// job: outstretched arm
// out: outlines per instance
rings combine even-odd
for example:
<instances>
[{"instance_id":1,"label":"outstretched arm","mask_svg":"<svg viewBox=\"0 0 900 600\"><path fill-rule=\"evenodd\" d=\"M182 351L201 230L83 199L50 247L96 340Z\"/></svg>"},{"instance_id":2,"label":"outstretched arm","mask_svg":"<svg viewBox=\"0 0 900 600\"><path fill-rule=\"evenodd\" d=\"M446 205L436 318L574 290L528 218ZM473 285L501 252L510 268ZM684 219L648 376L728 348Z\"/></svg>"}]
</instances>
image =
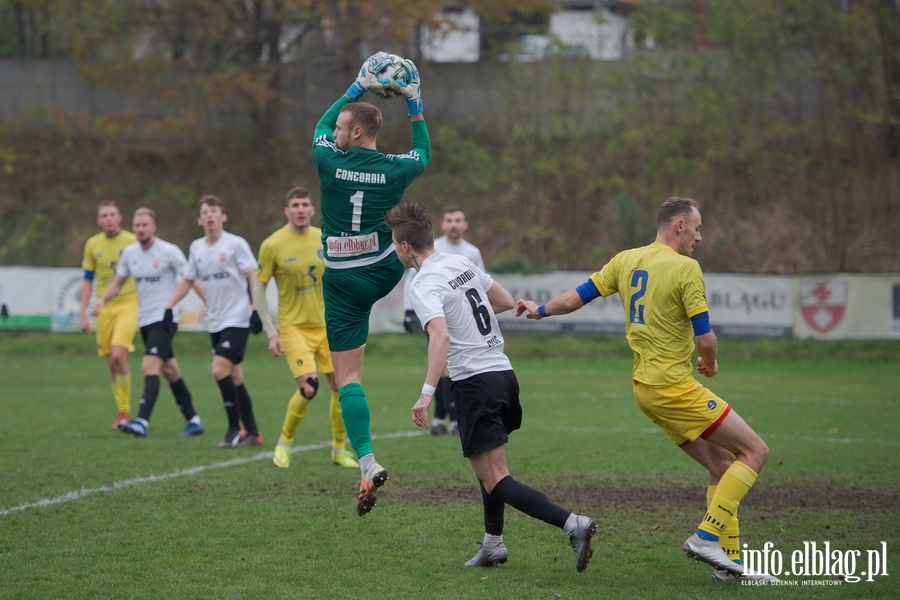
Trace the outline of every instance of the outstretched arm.
<instances>
[{"instance_id":1,"label":"outstretched arm","mask_svg":"<svg viewBox=\"0 0 900 600\"><path fill-rule=\"evenodd\" d=\"M314 144L322 135L331 137L334 131L340 111L343 106L352 102L345 94L334 102L330 108L326 111L317 123L314 134Z\"/></svg>"},{"instance_id":2,"label":"outstretched arm","mask_svg":"<svg viewBox=\"0 0 900 600\"><path fill-rule=\"evenodd\" d=\"M544 305L539 306L534 302L529 300L519 299L516 306L516 317L525 314L527 318L538 320L547 316L568 314L581 308L584 304L580 296L576 290L569 290L561 294Z\"/></svg>"},{"instance_id":3,"label":"outstretched arm","mask_svg":"<svg viewBox=\"0 0 900 600\"><path fill-rule=\"evenodd\" d=\"M575 289L565 292L543 305L539 306L534 302L521 299L517 302L516 317L520 316L525 312L528 319L538 319L549 316L567 314L577 310L594 299L601 296L600 290L592 277Z\"/></svg>"},{"instance_id":4,"label":"outstretched arm","mask_svg":"<svg viewBox=\"0 0 900 600\"><path fill-rule=\"evenodd\" d=\"M390 54L381 51L372 55L363 63L357 76L345 92L324 114L317 124L314 133L314 143L323 135L331 135L335 128L340 110L346 104L359 101L366 92L378 89L384 89L385 81L379 80L376 74L380 71L384 62L390 60Z\"/></svg>"}]
</instances>

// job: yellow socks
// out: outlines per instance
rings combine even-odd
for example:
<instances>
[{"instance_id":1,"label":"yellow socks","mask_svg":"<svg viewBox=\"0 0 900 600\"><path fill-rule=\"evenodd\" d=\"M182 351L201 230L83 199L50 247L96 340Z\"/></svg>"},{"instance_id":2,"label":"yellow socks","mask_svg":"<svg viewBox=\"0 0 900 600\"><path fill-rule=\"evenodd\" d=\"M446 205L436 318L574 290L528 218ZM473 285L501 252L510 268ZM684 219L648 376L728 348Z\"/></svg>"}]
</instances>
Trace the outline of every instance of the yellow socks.
<instances>
[{"instance_id":1,"label":"yellow socks","mask_svg":"<svg viewBox=\"0 0 900 600\"><path fill-rule=\"evenodd\" d=\"M334 450L344 450L347 436L346 430L343 419L341 407L339 399L339 393L330 389L330 406L329 410L333 437L332 444Z\"/></svg>"},{"instance_id":2,"label":"yellow socks","mask_svg":"<svg viewBox=\"0 0 900 600\"><path fill-rule=\"evenodd\" d=\"M112 384L112 390L115 402L120 413L130 413L131 379L131 374L122 375L117 373L115 380Z\"/></svg>"},{"instance_id":3,"label":"yellow socks","mask_svg":"<svg viewBox=\"0 0 900 600\"><path fill-rule=\"evenodd\" d=\"M305 417L309 409L311 401L303 397L298 391L294 392L288 404L280 440L287 444L292 444L295 433L300 423ZM337 391L332 391L330 390L330 405L329 410L332 429L332 444L334 449L344 450L347 436L339 400L339 395Z\"/></svg>"},{"instance_id":4,"label":"yellow socks","mask_svg":"<svg viewBox=\"0 0 900 600\"><path fill-rule=\"evenodd\" d=\"M739 533L739 520L737 516L737 510L734 515L722 531L719 538L720 546L731 561L741 562L740 534ZM708 486L707 493L707 507L711 504L717 488L717 486Z\"/></svg>"},{"instance_id":5,"label":"yellow socks","mask_svg":"<svg viewBox=\"0 0 900 600\"><path fill-rule=\"evenodd\" d=\"M741 554L739 530L739 521L736 512L720 535L720 546L731 561L741 562Z\"/></svg>"},{"instance_id":6,"label":"yellow socks","mask_svg":"<svg viewBox=\"0 0 900 600\"><path fill-rule=\"evenodd\" d=\"M305 398L296 390L289 401L284 420L280 440L287 444L291 444L297 428L306 415L310 405L310 400Z\"/></svg>"},{"instance_id":7,"label":"yellow socks","mask_svg":"<svg viewBox=\"0 0 900 600\"><path fill-rule=\"evenodd\" d=\"M700 530L719 537L726 535L725 531L732 519L736 517L738 507L741 501L757 479L758 474L745 464L739 461L734 461L721 478L712 495L707 512L698 528Z\"/></svg>"}]
</instances>

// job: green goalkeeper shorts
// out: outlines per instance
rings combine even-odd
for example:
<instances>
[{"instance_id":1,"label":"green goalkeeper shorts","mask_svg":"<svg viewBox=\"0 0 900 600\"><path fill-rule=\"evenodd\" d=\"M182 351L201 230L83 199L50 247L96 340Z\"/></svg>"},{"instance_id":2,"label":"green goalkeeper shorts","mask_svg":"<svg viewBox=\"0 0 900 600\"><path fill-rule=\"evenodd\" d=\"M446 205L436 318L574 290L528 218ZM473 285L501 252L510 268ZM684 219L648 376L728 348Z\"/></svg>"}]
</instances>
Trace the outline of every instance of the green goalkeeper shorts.
<instances>
[{"instance_id":1,"label":"green goalkeeper shorts","mask_svg":"<svg viewBox=\"0 0 900 600\"><path fill-rule=\"evenodd\" d=\"M370 312L374 303L392 291L404 276L405 269L394 252L374 265L344 269L326 268L323 277L323 285L327 338L331 352L351 350L363 346L368 338Z\"/></svg>"}]
</instances>

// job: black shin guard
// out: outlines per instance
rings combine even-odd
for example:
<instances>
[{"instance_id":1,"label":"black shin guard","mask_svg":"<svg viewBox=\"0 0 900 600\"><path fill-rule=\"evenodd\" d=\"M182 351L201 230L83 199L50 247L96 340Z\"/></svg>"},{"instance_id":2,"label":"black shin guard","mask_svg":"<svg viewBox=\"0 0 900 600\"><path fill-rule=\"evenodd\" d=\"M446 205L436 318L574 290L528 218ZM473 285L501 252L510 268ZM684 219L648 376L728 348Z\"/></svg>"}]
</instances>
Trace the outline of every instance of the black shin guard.
<instances>
[{"instance_id":1,"label":"black shin guard","mask_svg":"<svg viewBox=\"0 0 900 600\"><path fill-rule=\"evenodd\" d=\"M504 516L505 504L502 499L487 492L483 484L479 479L480 488L483 504L483 508L485 532L491 535L502 535L504 526Z\"/></svg>"},{"instance_id":2,"label":"black shin guard","mask_svg":"<svg viewBox=\"0 0 900 600\"><path fill-rule=\"evenodd\" d=\"M497 497L514 508L532 517L563 529L570 512L553 503L546 495L535 489L514 480L511 476L507 476L497 483L493 490L491 495Z\"/></svg>"}]
</instances>

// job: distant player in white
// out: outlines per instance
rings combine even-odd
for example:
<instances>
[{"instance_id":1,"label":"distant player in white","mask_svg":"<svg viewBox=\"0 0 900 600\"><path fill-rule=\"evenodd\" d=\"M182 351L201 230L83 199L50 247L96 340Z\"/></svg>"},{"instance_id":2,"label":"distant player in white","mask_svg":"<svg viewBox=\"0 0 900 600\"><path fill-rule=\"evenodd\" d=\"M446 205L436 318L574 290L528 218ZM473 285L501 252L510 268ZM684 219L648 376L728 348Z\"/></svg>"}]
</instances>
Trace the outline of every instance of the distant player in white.
<instances>
[{"instance_id":1,"label":"distant player in white","mask_svg":"<svg viewBox=\"0 0 900 600\"><path fill-rule=\"evenodd\" d=\"M3 290L2 285L0 285L0 316L4 320L8 319L9 314L6 301Z\"/></svg>"},{"instance_id":2,"label":"distant player in white","mask_svg":"<svg viewBox=\"0 0 900 600\"><path fill-rule=\"evenodd\" d=\"M165 308L169 310L186 295L194 281L201 281L206 294L208 329L211 335L213 351L212 373L220 389L228 421L228 429L218 447L257 446L264 444L253 414L251 397L246 389L241 365L250 331L258 334L262 329L262 323L252 303L250 292L255 282L257 262L245 238L224 231L224 223L228 220L221 201L217 196L207 195L200 199L198 224L205 228L205 236L196 240L190 245L188 261L183 276Z\"/></svg>"},{"instance_id":3,"label":"distant player in white","mask_svg":"<svg viewBox=\"0 0 900 600\"><path fill-rule=\"evenodd\" d=\"M485 532L481 548L464 566L485 567L507 562L508 551L503 542L504 509L507 504L528 515L565 530L575 553L575 566L579 573L586 568L592 555L590 541L597 528L590 518L577 515L555 504L543 493L512 478L507 467L506 448L509 433L520 427L522 415L518 382L509 360L503 351L504 342L495 314L513 308L514 302L510 293L467 258L438 252L434 250L432 225L424 205L416 203L402 203L387 212L385 221L392 230L397 256L404 265L419 270L410 290L412 305L429 336L427 372L421 394L412 409L412 420L418 426L428 428L427 412L440 374L448 368L458 405L459 429L463 456L467 458L480 482Z\"/></svg>"},{"instance_id":4,"label":"distant player in white","mask_svg":"<svg viewBox=\"0 0 900 600\"><path fill-rule=\"evenodd\" d=\"M198 435L204 433L204 427L192 404L192 398L183 378L172 347L172 341L177 329L173 318L168 326L164 317L167 301L171 296L186 264L184 253L177 246L156 237L157 226L153 209L142 207L135 211L133 219L133 232L138 240L122 250L114 279L94 304L93 314L98 315L106 302L117 295L126 280L131 276L136 285L139 304L138 323L146 351L142 361L144 385L137 418L119 424L119 430L142 438L148 434L150 418L159 394L161 373L168 381L177 405L188 423L180 436ZM200 297L204 298L202 286L197 282L194 287Z\"/></svg>"},{"instance_id":5,"label":"distant player in white","mask_svg":"<svg viewBox=\"0 0 900 600\"><path fill-rule=\"evenodd\" d=\"M441 253L458 255L466 257L480 269L486 271L485 265L480 250L473 244L463 238L469 226L462 206L452 205L444 209L440 226L444 235L434 240L434 250ZM450 376L445 372L439 381L434 398L435 407L430 429L432 435L446 435L448 431L445 419L449 417L449 432L458 436L458 428L455 401L450 389ZM416 275L416 269L408 269L403 281L404 329L411 334L421 327L409 298L409 288Z\"/></svg>"}]
</instances>

